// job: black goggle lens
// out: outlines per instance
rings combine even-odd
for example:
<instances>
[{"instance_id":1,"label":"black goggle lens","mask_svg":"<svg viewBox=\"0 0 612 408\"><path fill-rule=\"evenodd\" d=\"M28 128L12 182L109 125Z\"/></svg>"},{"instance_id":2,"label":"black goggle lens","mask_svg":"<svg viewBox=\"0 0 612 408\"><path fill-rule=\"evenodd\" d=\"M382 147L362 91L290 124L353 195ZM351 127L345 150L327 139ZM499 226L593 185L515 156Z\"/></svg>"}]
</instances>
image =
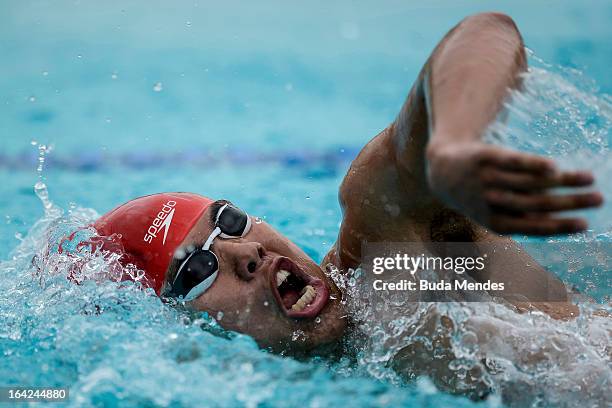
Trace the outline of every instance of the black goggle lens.
<instances>
[{"instance_id":1,"label":"black goggle lens","mask_svg":"<svg viewBox=\"0 0 612 408\"><path fill-rule=\"evenodd\" d=\"M224 234L238 237L242 235L247 225L248 217L246 213L230 204L225 207L219 216L217 221L217 225Z\"/></svg>"},{"instance_id":2,"label":"black goggle lens","mask_svg":"<svg viewBox=\"0 0 612 408\"><path fill-rule=\"evenodd\" d=\"M218 270L219 266L217 257L210 250L197 250L191 257L183 267L178 280L174 283L172 291L176 296L185 296L191 289L199 284L209 277Z\"/></svg>"}]
</instances>

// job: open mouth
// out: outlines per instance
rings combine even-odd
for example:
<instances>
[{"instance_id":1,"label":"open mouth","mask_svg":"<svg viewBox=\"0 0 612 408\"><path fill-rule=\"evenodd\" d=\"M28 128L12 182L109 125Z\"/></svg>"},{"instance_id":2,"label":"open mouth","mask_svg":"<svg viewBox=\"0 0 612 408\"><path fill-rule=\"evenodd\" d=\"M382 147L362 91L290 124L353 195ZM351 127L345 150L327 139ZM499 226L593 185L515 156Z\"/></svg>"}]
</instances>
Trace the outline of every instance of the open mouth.
<instances>
[{"instance_id":1,"label":"open mouth","mask_svg":"<svg viewBox=\"0 0 612 408\"><path fill-rule=\"evenodd\" d=\"M312 276L303 271L288 258L280 257L274 263L271 269L270 282L275 299L279 307L287 317L302 319L314 318L318 315L328 301L329 295L329 291L323 280Z\"/></svg>"}]
</instances>

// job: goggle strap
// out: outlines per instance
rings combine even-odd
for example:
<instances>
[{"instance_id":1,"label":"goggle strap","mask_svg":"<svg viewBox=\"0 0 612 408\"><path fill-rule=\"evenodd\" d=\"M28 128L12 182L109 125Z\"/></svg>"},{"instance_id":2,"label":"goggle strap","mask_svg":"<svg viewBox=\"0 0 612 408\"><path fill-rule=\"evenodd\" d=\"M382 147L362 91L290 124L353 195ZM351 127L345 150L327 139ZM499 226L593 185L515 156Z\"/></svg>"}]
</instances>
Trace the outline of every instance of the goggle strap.
<instances>
[{"instance_id":1,"label":"goggle strap","mask_svg":"<svg viewBox=\"0 0 612 408\"><path fill-rule=\"evenodd\" d=\"M217 236L221 234L221 230L220 227L217 226L209 236L202 248L204 250L209 250L212 243Z\"/></svg>"}]
</instances>

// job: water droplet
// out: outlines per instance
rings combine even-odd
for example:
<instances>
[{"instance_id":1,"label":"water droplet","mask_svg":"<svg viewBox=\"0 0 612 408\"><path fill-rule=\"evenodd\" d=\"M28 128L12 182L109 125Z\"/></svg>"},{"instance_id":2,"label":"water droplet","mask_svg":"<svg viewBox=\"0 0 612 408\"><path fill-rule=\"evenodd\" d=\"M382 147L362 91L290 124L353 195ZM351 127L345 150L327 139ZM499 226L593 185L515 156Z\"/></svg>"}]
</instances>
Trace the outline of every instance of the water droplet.
<instances>
[{"instance_id":1,"label":"water droplet","mask_svg":"<svg viewBox=\"0 0 612 408\"><path fill-rule=\"evenodd\" d=\"M172 340L175 340L179 338L177 337L179 337L177 333L170 333L168 337Z\"/></svg>"},{"instance_id":2,"label":"water droplet","mask_svg":"<svg viewBox=\"0 0 612 408\"><path fill-rule=\"evenodd\" d=\"M216 315L216 319L217 321L221 321L223 319L224 313L221 311L219 311Z\"/></svg>"},{"instance_id":3,"label":"water droplet","mask_svg":"<svg viewBox=\"0 0 612 408\"><path fill-rule=\"evenodd\" d=\"M153 90L156 92L161 92L163 90L162 83L160 82L156 82L153 88Z\"/></svg>"},{"instance_id":4,"label":"water droplet","mask_svg":"<svg viewBox=\"0 0 612 408\"><path fill-rule=\"evenodd\" d=\"M264 306L267 306L265 307L269 306L269 302L268 301L264 301Z\"/></svg>"},{"instance_id":5,"label":"water droplet","mask_svg":"<svg viewBox=\"0 0 612 408\"><path fill-rule=\"evenodd\" d=\"M315 322L316 323L318 324L321 323L321 319L320 317L316 317Z\"/></svg>"},{"instance_id":6,"label":"water droplet","mask_svg":"<svg viewBox=\"0 0 612 408\"><path fill-rule=\"evenodd\" d=\"M32 146L35 146L39 143L35 140L33 140L30 142Z\"/></svg>"},{"instance_id":7,"label":"water droplet","mask_svg":"<svg viewBox=\"0 0 612 408\"><path fill-rule=\"evenodd\" d=\"M256 224L260 224L264 222L263 221L262 218L258 217L255 217L255 222Z\"/></svg>"},{"instance_id":8,"label":"water droplet","mask_svg":"<svg viewBox=\"0 0 612 408\"><path fill-rule=\"evenodd\" d=\"M48 76L48 71L43 71L42 74L44 76Z\"/></svg>"},{"instance_id":9,"label":"water droplet","mask_svg":"<svg viewBox=\"0 0 612 408\"><path fill-rule=\"evenodd\" d=\"M113 72L111 75L111 79L115 80L119 77L118 76L117 72Z\"/></svg>"},{"instance_id":10,"label":"water droplet","mask_svg":"<svg viewBox=\"0 0 612 408\"><path fill-rule=\"evenodd\" d=\"M293 84L291 83L286 83L284 87L284 88L287 92L291 92L293 89Z\"/></svg>"},{"instance_id":11,"label":"water droplet","mask_svg":"<svg viewBox=\"0 0 612 408\"><path fill-rule=\"evenodd\" d=\"M184 259L186 255L185 249L181 247L177 249L174 254L174 258L179 259Z\"/></svg>"},{"instance_id":12,"label":"water droplet","mask_svg":"<svg viewBox=\"0 0 612 408\"><path fill-rule=\"evenodd\" d=\"M306 339L305 333L301 330L297 330L292 333L292 341L296 341L298 340L305 341Z\"/></svg>"},{"instance_id":13,"label":"water droplet","mask_svg":"<svg viewBox=\"0 0 612 408\"><path fill-rule=\"evenodd\" d=\"M105 121L106 123L110 123L111 122L111 118L106 118Z\"/></svg>"},{"instance_id":14,"label":"water droplet","mask_svg":"<svg viewBox=\"0 0 612 408\"><path fill-rule=\"evenodd\" d=\"M78 54L77 57L78 59L82 59L83 56L80 54Z\"/></svg>"},{"instance_id":15,"label":"water droplet","mask_svg":"<svg viewBox=\"0 0 612 408\"><path fill-rule=\"evenodd\" d=\"M312 198L308 195L304 198L306 198L306 200L310 200Z\"/></svg>"},{"instance_id":16,"label":"water droplet","mask_svg":"<svg viewBox=\"0 0 612 408\"><path fill-rule=\"evenodd\" d=\"M35 102L36 101L36 97L32 95L27 99L31 102Z\"/></svg>"},{"instance_id":17,"label":"water droplet","mask_svg":"<svg viewBox=\"0 0 612 408\"><path fill-rule=\"evenodd\" d=\"M192 22L190 21L186 21L186 25L189 29L192 25Z\"/></svg>"}]
</instances>

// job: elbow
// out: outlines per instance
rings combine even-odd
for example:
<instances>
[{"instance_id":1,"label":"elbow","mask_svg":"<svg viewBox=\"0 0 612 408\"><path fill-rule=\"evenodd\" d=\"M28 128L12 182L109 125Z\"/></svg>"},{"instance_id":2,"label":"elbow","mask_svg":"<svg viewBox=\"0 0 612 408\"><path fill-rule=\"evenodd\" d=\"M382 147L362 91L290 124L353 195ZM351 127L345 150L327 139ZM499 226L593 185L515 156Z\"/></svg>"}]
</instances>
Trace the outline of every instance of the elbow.
<instances>
[{"instance_id":1,"label":"elbow","mask_svg":"<svg viewBox=\"0 0 612 408\"><path fill-rule=\"evenodd\" d=\"M461 25L469 24L470 25L474 24L480 26L484 26L495 27L505 31L510 32L520 37L520 33L516 24L510 16L506 14L498 12L483 12L469 16L462 20Z\"/></svg>"},{"instance_id":2,"label":"elbow","mask_svg":"<svg viewBox=\"0 0 612 408\"><path fill-rule=\"evenodd\" d=\"M525 70L527 66L527 61L523 39L519 30L515 22L509 15L498 12L484 12L466 17L460 24L462 27L482 33L481 35L486 35L489 40L499 40L507 45L510 50L515 56L515 63L519 66L521 70Z\"/></svg>"}]
</instances>

